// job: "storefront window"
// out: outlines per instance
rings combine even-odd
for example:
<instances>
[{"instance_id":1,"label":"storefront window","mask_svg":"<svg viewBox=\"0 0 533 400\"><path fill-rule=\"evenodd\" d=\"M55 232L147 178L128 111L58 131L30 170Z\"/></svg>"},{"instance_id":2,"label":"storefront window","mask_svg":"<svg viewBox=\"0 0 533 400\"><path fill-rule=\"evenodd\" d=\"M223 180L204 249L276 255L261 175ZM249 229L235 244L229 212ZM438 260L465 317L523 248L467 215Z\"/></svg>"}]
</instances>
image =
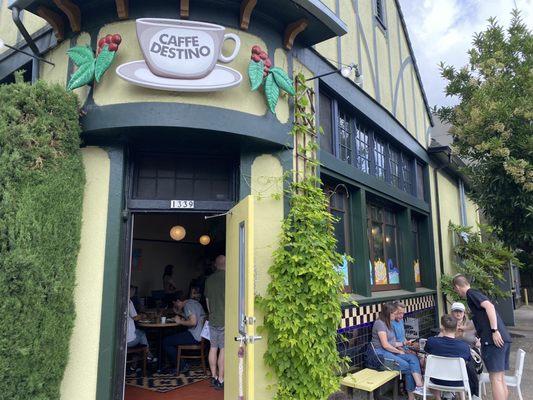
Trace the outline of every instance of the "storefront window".
<instances>
[{"instance_id":1,"label":"storefront window","mask_svg":"<svg viewBox=\"0 0 533 400\"><path fill-rule=\"evenodd\" d=\"M349 218L348 195L344 187L340 186L335 187L326 186L325 190L326 194L329 198L329 210L336 220L334 223L334 233L337 240L337 246L336 250L341 254L350 254L349 237L350 231ZM348 264L346 261L343 266L339 266L343 273L345 278L345 286L349 286L348 273Z\"/></svg>"},{"instance_id":2,"label":"storefront window","mask_svg":"<svg viewBox=\"0 0 533 400\"><path fill-rule=\"evenodd\" d=\"M421 286L421 272L420 249L420 237L419 220L413 217L411 223L414 247L414 257L413 264L415 280L416 286Z\"/></svg>"},{"instance_id":3,"label":"storefront window","mask_svg":"<svg viewBox=\"0 0 533 400\"><path fill-rule=\"evenodd\" d=\"M385 178L385 146L383 142L378 138L374 138L374 175L378 178L384 180Z\"/></svg>"},{"instance_id":4,"label":"storefront window","mask_svg":"<svg viewBox=\"0 0 533 400\"><path fill-rule=\"evenodd\" d=\"M389 158L390 168L391 182L392 186L398 188L400 187L400 155L398 151L391 147L389 149Z\"/></svg>"},{"instance_id":5,"label":"storefront window","mask_svg":"<svg viewBox=\"0 0 533 400\"><path fill-rule=\"evenodd\" d=\"M423 165L417 161L416 166L416 171L417 191L417 197L422 200L424 200L424 176Z\"/></svg>"},{"instance_id":6,"label":"storefront window","mask_svg":"<svg viewBox=\"0 0 533 400\"><path fill-rule=\"evenodd\" d=\"M349 115L339 110L339 152L340 159L348 163L352 163L352 136L353 122Z\"/></svg>"},{"instance_id":7,"label":"storefront window","mask_svg":"<svg viewBox=\"0 0 533 400\"><path fill-rule=\"evenodd\" d=\"M368 236L369 242L371 277L372 290L386 290L399 288L400 280L400 268L398 262L398 251L397 228L396 216L393 211L381 206L373 205L369 205L367 209L367 218L369 234Z\"/></svg>"},{"instance_id":8,"label":"storefront window","mask_svg":"<svg viewBox=\"0 0 533 400\"><path fill-rule=\"evenodd\" d=\"M402 167L403 181L404 191L405 191L412 194L413 192L413 170L412 172L413 167L412 165L413 163L411 159L404 155L402 155Z\"/></svg>"},{"instance_id":9,"label":"storefront window","mask_svg":"<svg viewBox=\"0 0 533 400\"><path fill-rule=\"evenodd\" d=\"M369 160L370 150L369 135L365 128L360 125L356 127L356 144L357 160L356 164L357 168L364 172L368 174L370 164Z\"/></svg>"},{"instance_id":10,"label":"storefront window","mask_svg":"<svg viewBox=\"0 0 533 400\"><path fill-rule=\"evenodd\" d=\"M320 103L319 115L320 121L320 125L323 131L320 137L320 146L322 150L327 152L333 155L333 140L332 117L332 104L331 100L328 96L321 92L320 93L319 99Z\"/></svg>"}]
</instances>

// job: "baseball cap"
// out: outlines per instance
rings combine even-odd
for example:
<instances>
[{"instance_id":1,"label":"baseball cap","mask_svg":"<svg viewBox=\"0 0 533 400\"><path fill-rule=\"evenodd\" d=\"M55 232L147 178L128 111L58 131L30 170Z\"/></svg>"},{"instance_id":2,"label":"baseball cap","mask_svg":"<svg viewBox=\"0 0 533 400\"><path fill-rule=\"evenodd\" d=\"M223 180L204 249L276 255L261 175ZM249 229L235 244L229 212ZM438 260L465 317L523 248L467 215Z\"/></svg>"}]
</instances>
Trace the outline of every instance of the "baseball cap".
<instances>
[{"instance_id":1,"label":"baseball cap","mask_svg":"<svg viewBox=\"0 0 533 400\"><path fill-rule=\"evenodd\" d=\"M465 311L465 307L463 303L457 302L456 302L452 304L451 309L453 311L459 310L464 312Z\"/></svg>"}]
</instances>

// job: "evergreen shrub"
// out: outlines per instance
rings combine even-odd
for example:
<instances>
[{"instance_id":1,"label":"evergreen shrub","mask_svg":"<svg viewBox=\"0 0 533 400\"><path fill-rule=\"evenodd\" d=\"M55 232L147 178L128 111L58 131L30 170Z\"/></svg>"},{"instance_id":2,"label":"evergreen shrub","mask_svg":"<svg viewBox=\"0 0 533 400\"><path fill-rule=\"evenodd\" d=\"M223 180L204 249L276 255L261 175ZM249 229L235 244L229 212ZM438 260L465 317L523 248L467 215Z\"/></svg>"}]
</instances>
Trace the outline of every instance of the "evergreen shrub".
<instances>
[{"instance_id":1,"label":"evergreen shrub","mask_svg":"<svg viewBox=\"0 0 533 400\"><path fill-rule=\"evenodd\" d=\"M13 84L0 86L0 394L0 398L14 400L37 400L60 399L60 386L68 358L69 343L75 316L73 296L76 263L80 244L82 205L85 178L80 149L80 133L77 98L59 86L41 82L31 85L17 81Z\"/></svg>"}]
</instances>

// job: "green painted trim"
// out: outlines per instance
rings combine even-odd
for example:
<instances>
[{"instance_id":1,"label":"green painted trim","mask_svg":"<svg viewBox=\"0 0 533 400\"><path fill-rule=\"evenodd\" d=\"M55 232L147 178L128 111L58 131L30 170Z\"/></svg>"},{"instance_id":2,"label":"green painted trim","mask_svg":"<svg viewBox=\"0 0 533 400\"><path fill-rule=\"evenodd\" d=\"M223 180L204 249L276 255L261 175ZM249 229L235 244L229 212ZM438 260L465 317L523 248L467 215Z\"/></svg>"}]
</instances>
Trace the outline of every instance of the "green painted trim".
<instances>
[{"instance_id":1,"label":"green painted trim","mask_svg":"<svg viewBox=\"0 0 533 400\"><path fill-rule=\"evenodd\" d=\"M105 256L100 333L97 381L97 400L112 399L114 390L114 371L117 342L117 326L119 293L118 291L120 282L122 254L122 214L124 194L124 149L119 147L115 147L108 150L110 161L110 174Z\"/></svg>"},{"instance_id":2,"label":"green painted trim","mask_svg":"<svg viewBox=\"0 0 533 400\"><path fill-rule=\"evenodd\" d=\"M93 105L87 107L87 114L81 118L81 122L84 136L96 137L104 135L110 135L115 132L120 132L121 136L126 136L136 128L179 128L190 129L200 134L208 130L228 133L256 139L260 141L292 148L292 138L289 134L291 123L281 124L272 113L261 116L215 107L178 103L154 102L143 102L139 103L128 103L98 107Z\"/></svg>"},{"instance_id":3,"label":"green painted trim","mask_svg":"<svg viewBox=\"0 0 533 400\"><path fill-rule=\"evenodd\" d=\"M427 216L422 218L419 225L420 231L419 235L421 239L420 244L421 280L424 287L436 289L437 285L436 267L434 258L433 233L432 221L431 217Z\"/></svg>"},{"instance_id":4,"label":"green painted trim","mask_svg":"<svg viewBox=\"0 0 533 400\"><path fill-rule=\"evenodd\" d=\"M430 204L414 196L399 189L393 187L387 183L363 172L330 154L320 150L321 169L322 173L334 177L352 185L363 187L368 191L395 202L398 202L405 206L410 206L424 213L430 213Z\"/></svg>"},{"instance_id":5,"label":"green painted trim","mask_svg":"<svg viewBox=\"0 0 533 400\"><path fill-rule=\"evenodd\" d=\"M371 296L370 277L370 272L368 267L369 253L368 242L366 234L367 230L367 215L366 192L363 188L359 190L351 191L350 201L352 221L351 222L351 239L353 244L354 257L354 261L351 273L352 276L353 288L357 294L367 297Z\"/></svg>"},{"instance_id":6,"label":"green painted trim","mask_svg":"<svg viewBox=\"0 0 533 400\"><path fill-rule=\"evenodd\" d=\"M414 239L412 234L411 213L411 209L407 208L398 213L398 223L399 243L398 247L400 266L400 282L402 289L415 293L416 287L413 264L414 256Z\"/></svg>"},{"instance_id":7,"label":"green painted trim","mask_svg":"<svg viewBox=\"0 0 533 400\"><path fill-rule=\"evenodd\" d=\"M403 290L397 290L378 292L373 292L371 297L352 294L348 302L343 303L343 306L346 307L350 306L350 302L356 302L359 306L367 304L387 302L388 301L399 300L437 294L436 290L425 288L417 288L415 292L411 292ZM435 304L437 304L436 299L435 300Z\"/></svg>"}]
</instances>

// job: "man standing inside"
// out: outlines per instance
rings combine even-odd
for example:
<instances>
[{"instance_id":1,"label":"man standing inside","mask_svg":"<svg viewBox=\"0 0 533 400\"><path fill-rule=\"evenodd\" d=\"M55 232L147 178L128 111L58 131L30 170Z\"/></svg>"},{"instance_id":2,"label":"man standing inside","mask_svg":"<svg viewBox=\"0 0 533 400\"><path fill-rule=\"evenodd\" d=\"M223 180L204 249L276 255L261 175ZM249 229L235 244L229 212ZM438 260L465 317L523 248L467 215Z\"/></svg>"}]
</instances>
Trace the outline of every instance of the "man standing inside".
<instances>
[{"instance_id":1,"label":"man standing inside","mask_svg":"<svg viewBox=\"0 0 533 400\"><path fill-rule=\"evenodd\" d=\"M509 370L509 361L511 338L501 318L498 314L492 302L482 293L470 287L470 283L464 275L458 274L453 279L453 283L454 289L462 298L466 298L471 312L476 331L481 340L481 355L489 374L492 390L494 400L507 400L508 396L508 390L504 378L505 370Z\"/></svg>"},{"instance_id":2,"label":"man standing inside","mask_svg":"<svg viewBox=\"0 0 533 400\"><path fill-rule=\"evenodd\" d=\"M205 286L205 294L209 316L210 340L209 364L212 376L212 384L216 390L222 390L224 386L224 330L225 308L225 277L226 259L224 255L219 255L215 261L216 271L207 278Z\"/></svg>"}]
</instances>

